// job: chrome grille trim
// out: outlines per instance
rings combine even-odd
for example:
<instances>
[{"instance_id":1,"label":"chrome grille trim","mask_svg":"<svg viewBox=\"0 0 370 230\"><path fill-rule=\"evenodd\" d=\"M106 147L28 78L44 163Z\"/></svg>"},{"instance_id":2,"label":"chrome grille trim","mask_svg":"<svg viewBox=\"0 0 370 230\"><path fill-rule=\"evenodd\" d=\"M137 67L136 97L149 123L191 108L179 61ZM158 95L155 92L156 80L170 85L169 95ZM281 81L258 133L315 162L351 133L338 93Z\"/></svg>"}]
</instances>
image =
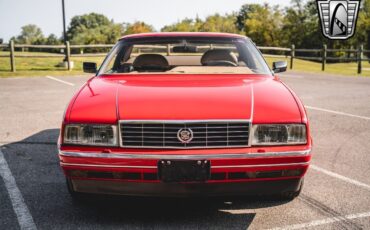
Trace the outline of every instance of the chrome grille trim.
<instances>
[{"instance_id":1,"label":"chrome grille trim","mask_svg":"<svg viewBox=\"0 0 370 230\"><path fill-rule=\"evenodd\" d=\"M248 119L234 119L229 120L119 120L119 131L120 147L127 148L145 148L168 149L187 149L222 148L228 147L231 148L250 147L250 143L251 121ZM193 130L194 134L194 138L189 144L178 142L177 135L177 131L182 128L189 128Z\"/></svg>"},{"instance_id":2,"label":"chrome grille trim","mask_svg":"<svg viewBox=\"0 0 370 230\"><path fill-rule=\"evenodd\" d=\"M153 159L157 160L161 159L176 160L197 160L210 159L208 160L217 159L244 159L265 158L288 157L304 157L310 155L311 149L305 149L307 150L302 150L283 152L272 152L258 153L254 152L248 153L249 152L241 153L218 153L210 154L212 153L204 154L191 154L187 155L185 154L181 155L177 154L148 154L144 152L140 153L127 153L123 152L117 153L87 152L79 152L67 151L59 150L59 155L69 157L88 157L93 158L126 159Z\"/></svg>"}]
</instances>

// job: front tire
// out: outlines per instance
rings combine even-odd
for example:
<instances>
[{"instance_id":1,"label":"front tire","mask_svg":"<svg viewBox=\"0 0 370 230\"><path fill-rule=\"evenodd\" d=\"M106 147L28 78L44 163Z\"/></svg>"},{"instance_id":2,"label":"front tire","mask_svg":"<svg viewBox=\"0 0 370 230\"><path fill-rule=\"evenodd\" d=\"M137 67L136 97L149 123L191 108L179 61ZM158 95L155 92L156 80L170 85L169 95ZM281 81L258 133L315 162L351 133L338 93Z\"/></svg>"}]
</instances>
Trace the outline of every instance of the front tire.
<instances>
[{"instance_id":1,"label":"front tire","mask_svg":"<svg viewBox=\"0 0 370 230\"><path fill-rule=\"evenodd\" d=\"M301 192L303 188L304 180L303 178L300 184L299 188L297 191L293 191L281 192L283 193L279 194L279 198L282 200L292 201L293 200L300 195Z\"/></svg>"},{"instance_id":2,"label":"front tire","mask_svg":"<svg viewBox=\"0 0 370 230\"><path fill-rule=\"evenodd\" d=\"M66 177L66 183L68 191L73 200L78 201L82 200L84 198L84 194L79 192L76 192L73 187L72 180L70 178Z\"/></svg>"}]
</instances>

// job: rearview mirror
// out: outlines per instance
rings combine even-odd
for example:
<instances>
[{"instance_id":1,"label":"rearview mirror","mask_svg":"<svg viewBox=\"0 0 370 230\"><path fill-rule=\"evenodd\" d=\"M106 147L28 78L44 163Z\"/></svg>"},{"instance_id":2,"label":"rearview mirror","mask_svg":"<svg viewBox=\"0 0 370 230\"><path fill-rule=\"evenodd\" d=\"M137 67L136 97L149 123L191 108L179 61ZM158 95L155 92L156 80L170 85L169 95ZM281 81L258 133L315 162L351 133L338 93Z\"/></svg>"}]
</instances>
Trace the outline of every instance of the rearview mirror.
<instances>
[{"instance_id":1,"label":"rearview mirror","mask_svg":"<svg viewBox=\"0 0 370 230\"><path fill-rule=\"evenodd\" d=\"M285 72L287 69L287 62L285 61L275 61L277 62L273 62L273 66L272 71L273 69L274 73Z\"/></svg>"},{"instance_id":2,"label":"rearview mirror","mask_svg":"<svg viewBox=\"0 0 370 230\"><path fill-rule=\"evenodd\" d=\"M185 46L174 46L173 49L173 53L193 53L197 52L197 47L195 46L191 46L187 45Z\"/></svg>"},{"instance_id":3,"label":"rearview mirror","mask_svg":"<svg viewBox=\"0 0 370 230\"><path fill-rule=\"evenodd\" d=\"M83 62L83 71L87 73L96 73L97 71L97 64L93 62Z\"/></svg>"}]
</instances>

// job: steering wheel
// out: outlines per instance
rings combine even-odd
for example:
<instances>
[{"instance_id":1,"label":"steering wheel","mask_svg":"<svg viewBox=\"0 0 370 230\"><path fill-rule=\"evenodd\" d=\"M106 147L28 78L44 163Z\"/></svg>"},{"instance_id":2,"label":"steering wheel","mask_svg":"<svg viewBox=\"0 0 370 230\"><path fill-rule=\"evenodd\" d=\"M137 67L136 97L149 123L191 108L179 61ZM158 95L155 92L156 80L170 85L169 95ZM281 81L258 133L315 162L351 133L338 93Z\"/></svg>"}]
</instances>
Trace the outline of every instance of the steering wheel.
<instances>
[{"instance_id":1,"label":"steering wheel","mask_svg":"<svg viewBox=\"0 0 370 230\"><path fill-rule=\"evenodd\" d=\"M235 63L230 61L222 60L217 60L213 61L209 61L203 64L206 66L229 66L235 67L239 66Z\"/></svg>"}]
</instances>

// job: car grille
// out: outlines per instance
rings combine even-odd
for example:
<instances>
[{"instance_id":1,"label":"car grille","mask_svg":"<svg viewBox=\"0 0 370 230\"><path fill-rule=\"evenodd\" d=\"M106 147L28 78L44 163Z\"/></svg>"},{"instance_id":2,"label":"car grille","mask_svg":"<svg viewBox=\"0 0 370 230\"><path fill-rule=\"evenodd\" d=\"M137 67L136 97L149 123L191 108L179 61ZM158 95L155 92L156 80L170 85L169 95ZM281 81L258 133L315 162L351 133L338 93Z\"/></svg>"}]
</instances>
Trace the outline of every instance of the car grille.
<instances>
[{"instance_id":1,"label":"car grille","mask_svg":"<svg viewBox=\"0 0 370 230\"><path fill-rule=\"evenodd\" d=\"M232 147L244 147L249 145L249 139L250 121L166 121L162 122L158 121L120 121L121 145L123 147L148 148L209 148ZM181 140L179 132L184 129L187 131L192 132L192 139L187 143L185 143Z\"/></svg>"}]
</instances>

